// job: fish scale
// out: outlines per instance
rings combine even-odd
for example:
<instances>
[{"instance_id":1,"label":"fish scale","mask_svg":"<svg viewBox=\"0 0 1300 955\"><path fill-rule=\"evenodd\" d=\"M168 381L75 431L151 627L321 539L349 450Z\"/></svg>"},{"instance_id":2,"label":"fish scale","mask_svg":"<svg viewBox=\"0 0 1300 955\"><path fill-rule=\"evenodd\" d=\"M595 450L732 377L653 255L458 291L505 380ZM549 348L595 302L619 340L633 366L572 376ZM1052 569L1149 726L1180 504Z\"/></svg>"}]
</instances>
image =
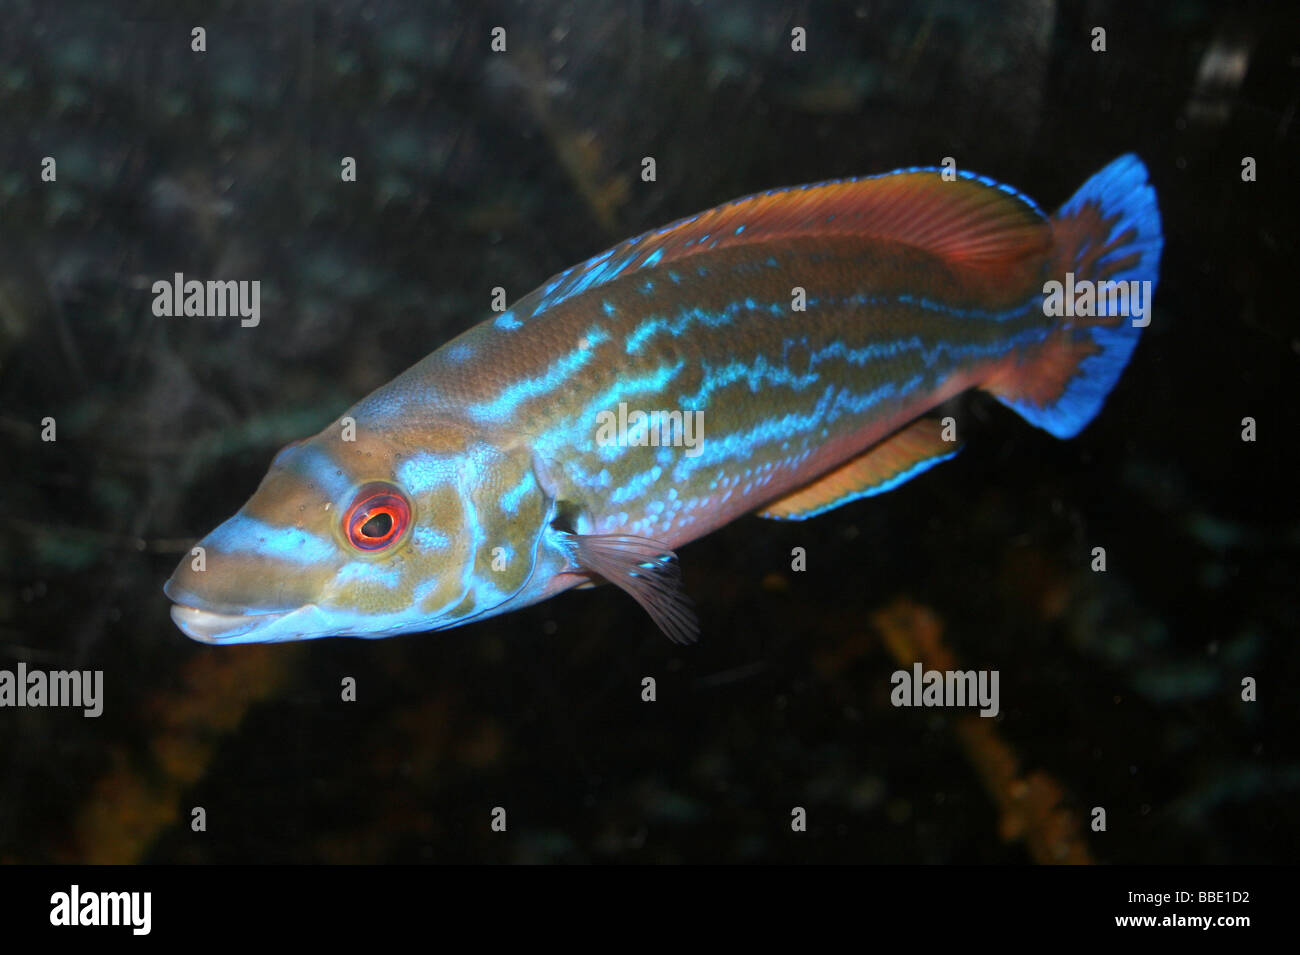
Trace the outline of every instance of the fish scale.
<instances>
[{"instance_id":1,"label":"fish scale","mask_svg":"<svg viewBox=\"0 0 1300 955\"><path fill-rule=\"evenodd\" d=\"M630 510L590 477L609 469L616 489L660 466L656 448L627 447L611 462L590 448L596 412L624 400L645 409L703 410L710 441L753 432L772 421L799 422L744 443L746 464L739 477L762 472L761 486L774 494L807 481L797 468L810 444L846 441L864 447L907 420L905 395L891 401L866 432L857 416L816 413L828 396L851 396L903 385L921 373L933 390L959 366L952 352L959 348L988 347L991 362L1017 343L1016 335L1043 327L1042 315L1030 315L1031 295L1042 281L1007 290L992 305L1021 301L1008 323L974 322L960 309L975 298L937 257L912 250L838 240L808 239L782 252L782 265L761 283L737 280L738 266L750 261L748 250L732 249L712 256L706 273L694 268L673 285L675 312L665 312L655 296L639 294L640 272L601 287L601 299L614 305L604 324L612 339L593 354L592 373L565 380L518 411L527 431L554 435L546 444L549 453L570 462L569 475L582 475L566 495L582 502L600 528L612 512L634 527L646 522L646 509L672 487L710 513L713 526L754 507L745 496L718 489L719 475L710 468L664 468ZM592 307L581 296L558 305L544 320L560 337L578 335L591 318ZM949 308L947 313L896 297L922 286ZM641 527L642 532L658 531L667 544L676 544L699 519L674 527ZM716 388L719 370L739 364L762 370ZM805 311L792 308L790 275L797 276L810 296ZM661 385L654 373L680 364L683 370ZM524 332L499 333L496 348L509 350L508 336ZM626 381L653 383L648 387L617 388ZM649 337L641 334L657 322L664 331ZM661 281L668 265L646 270ZM913 341L931 343L930 349L903 347ZM922 356L937 349L938 362L925 362Z\"/></svg>"}]
</instances>

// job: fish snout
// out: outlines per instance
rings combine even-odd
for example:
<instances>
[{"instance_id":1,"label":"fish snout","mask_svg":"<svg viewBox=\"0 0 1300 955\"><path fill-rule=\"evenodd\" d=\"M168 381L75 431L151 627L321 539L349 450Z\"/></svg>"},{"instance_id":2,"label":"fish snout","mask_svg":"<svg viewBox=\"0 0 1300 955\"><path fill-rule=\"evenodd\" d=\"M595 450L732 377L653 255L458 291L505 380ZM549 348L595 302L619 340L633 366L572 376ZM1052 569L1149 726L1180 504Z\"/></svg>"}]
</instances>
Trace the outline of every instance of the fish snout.
<instances>
[{"instance_id":1,"label":"fish snout","mask_svg":"<svg viewBox=\"0 0 1300 955\"><path fill-rule=\"evenodd\" d=\"M170 614L177 627L191 639L209 644L271 641L285 638L277 635L276 623L311 604L310 592L294 593L295 587L285 586L286 578L244 565L243 561L226 559L218 552L209 552L203 562L185 557L164 585L163 592L172 603Z\"/></svg>"}]
</instances>

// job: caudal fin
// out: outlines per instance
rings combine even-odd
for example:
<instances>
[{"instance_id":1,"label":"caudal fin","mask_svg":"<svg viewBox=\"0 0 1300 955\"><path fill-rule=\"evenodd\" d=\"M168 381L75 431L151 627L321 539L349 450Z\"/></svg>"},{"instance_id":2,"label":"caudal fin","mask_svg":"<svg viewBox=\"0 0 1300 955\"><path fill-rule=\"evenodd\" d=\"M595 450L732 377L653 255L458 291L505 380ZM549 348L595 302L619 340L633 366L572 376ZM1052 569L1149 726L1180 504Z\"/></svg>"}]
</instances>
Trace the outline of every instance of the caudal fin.
<instances>
[{"instance_id":1,"label":"caudal fin","mask_svg":"<svg viewBox=\"0 0 1300 955\"><path fill-rule=\"evenodd\" d=\"M1129 153L1115 160L1091 178L1050 218L1053 246L1044 297L1045 313L1061 326L1030 360L987 384L986 389L1033 424L1061 438L1073 437L1095 417L1123 370L1149 317L1163 242L1155 191L1147 180L1147 170L1139 158Z\"/></svg>"}]
</instances>

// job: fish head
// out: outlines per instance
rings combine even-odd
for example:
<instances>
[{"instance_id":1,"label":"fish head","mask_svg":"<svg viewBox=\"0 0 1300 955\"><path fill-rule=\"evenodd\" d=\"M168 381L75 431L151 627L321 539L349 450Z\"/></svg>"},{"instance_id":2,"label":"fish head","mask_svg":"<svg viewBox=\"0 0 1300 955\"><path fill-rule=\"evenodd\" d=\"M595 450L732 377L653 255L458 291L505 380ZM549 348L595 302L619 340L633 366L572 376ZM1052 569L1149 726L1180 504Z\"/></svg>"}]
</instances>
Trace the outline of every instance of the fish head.
<instances>
[{"instance_id":1,"label":"fish head","mask_svg":"<svg viewBox=\"0 0 1300 955\"><path fill-rule=\"evenodd\" d=\"M331 636L379 637L451 627L525 603L549 506L532 476L530 462L496 449L456 426L424 426L417 439L372 428L353 432L332 426L314 437L282 448L255 493L235 515L204 537L182 561L164 587L176 625L193 640L215 644L285 641Z\"/></svg>"}]
</instances>

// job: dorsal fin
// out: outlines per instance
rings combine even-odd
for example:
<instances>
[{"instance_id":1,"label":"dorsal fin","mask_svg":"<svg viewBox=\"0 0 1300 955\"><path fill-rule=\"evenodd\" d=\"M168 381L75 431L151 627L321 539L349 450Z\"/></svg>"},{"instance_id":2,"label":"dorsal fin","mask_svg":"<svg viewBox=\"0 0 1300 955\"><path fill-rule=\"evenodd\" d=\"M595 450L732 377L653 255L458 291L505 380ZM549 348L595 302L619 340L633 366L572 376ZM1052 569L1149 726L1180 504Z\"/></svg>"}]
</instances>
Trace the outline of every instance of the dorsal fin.
<instances>
[{"instance_id":1,"label":"dorsal fin","mask_svg":"<svg viewBox=\"0 0 1300 955\"><path fill-rule=\"evenodd\" d=\"M575 295L641 269L662 267L706 251L812 236L853 236L916 246L949 261L955 267L996 268L1045 251L1051 239L1044 214L1032 200L1012 188L973 174L958 172L955 179L944 179L939 168L913 168L871 177L839 180L769 191L736 200L628 240L556 276L501 316L497 324L510 328Z\"/></svg>"}]
</instances>

